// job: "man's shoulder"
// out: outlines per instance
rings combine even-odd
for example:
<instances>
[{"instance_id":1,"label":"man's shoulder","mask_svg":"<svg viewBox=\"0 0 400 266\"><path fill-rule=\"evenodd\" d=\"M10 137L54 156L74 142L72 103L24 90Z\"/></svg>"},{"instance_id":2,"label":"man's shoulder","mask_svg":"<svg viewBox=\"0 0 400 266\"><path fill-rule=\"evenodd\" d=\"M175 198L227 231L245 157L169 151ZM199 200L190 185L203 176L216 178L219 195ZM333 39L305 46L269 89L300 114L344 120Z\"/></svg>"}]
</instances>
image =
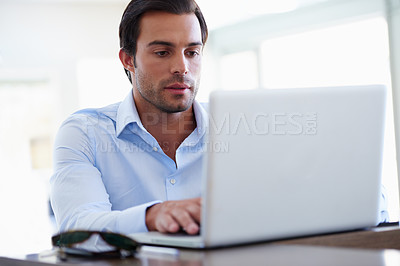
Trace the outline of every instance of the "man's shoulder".
<instances>
[{"instance_id":1,"label":"man's shoulder","mask_svg":"<svg viewBox=\"0 0 400 266\"><path fill-rule=\"evenodd\" d=\"M118 108L121 102L119 102L104 107L98 108L88 108L82 109L73 113L74 114L70 115L69 119L79 119L77 120L85 119L83 120L92 119L100 119L111 120L115 121L116 119Z\"/></svg>"},{"instance_id":2,"label":"man's shoulder","mask_svg":"<svg viewBox=\"0 0 400 266\"><path fill-rule=\"evenodd\" d=\"M102 125L108 128L110 124L115 124L118 109L120 102L103 107L99 108L87 108L77 111L72 114L64 121L63 125L64 127L68 125L71 126L84 127L91 126L102 127Z\"/></svg>"}]
</instances>

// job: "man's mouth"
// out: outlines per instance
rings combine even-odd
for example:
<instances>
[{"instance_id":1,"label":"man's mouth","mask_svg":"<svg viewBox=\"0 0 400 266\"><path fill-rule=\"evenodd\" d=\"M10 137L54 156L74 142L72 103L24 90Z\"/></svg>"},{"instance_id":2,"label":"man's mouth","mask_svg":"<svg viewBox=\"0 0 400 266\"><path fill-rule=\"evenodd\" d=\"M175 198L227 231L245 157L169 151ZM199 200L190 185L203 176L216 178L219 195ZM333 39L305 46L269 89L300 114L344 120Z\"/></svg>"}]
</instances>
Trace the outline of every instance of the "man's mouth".
<instances>
[{"instance_id":1,"label":"man's mouth","mask_svg":"<svg viewBox=\"0 0 400 266\"><path fill-rule=\"evenodd\" d=\"M176 83L165 87L165 89L176 90L182 90L189 89L190 87L190 86L184 83Z\"/></svg>"},{"instance_id":2,"label":"man's mouth","mask_svg":"<svg viewBox=\"0 0 400 266\"><path fill-rule=\"evenodd\" d=\"M185 92L186 91L190 89L190 86L184 83L176 83L169 85L164 88L165 89L172 93L177 94L184 94Z\"/></svg>"}]
</instances>

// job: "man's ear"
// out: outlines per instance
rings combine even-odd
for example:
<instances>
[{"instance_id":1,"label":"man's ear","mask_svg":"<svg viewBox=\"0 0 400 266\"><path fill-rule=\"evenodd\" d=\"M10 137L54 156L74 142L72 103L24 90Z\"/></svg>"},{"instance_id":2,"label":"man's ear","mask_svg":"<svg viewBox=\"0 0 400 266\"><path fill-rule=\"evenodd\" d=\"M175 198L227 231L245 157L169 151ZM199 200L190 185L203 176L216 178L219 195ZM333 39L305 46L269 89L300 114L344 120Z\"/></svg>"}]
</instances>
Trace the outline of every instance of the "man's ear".
<instances>
[{"instance_id":1,"label":"man's ear","mask_svg":"<svg viewBox=\"0 0 400 266\"><path fill-rule=\"evenodd\" d=\"M129 71L134 73L135 71L134 60L133 56L128 55L125 51L121 48L119 52L119 56L120 60L126 70L127 69Z\"/></svg>"}]
</instances>

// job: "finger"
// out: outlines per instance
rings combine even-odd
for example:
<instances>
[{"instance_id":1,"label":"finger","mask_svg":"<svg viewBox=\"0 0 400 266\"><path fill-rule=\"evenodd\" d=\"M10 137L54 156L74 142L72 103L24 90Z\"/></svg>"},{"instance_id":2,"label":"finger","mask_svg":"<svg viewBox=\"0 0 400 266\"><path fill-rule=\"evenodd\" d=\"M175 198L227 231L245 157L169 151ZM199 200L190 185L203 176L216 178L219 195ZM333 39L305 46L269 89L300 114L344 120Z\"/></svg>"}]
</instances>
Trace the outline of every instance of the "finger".
<instances>
[{"instance_id":1,"label":"finger","mask_svg":"<svg viewBox=\"0 0 400 266\"><path fill-rule=\"evenodd\" d=\"M176 209L171 212L173 216L173 217L178 223L188 234L194 234L198 233L199 229L199 227L195 220L192 217L189 212L185 209Z\"/></svg>"},{"instance_id":2,"label":"finger","mask_svg":"<svg viewBox=\"0 0 400 266\"><path fill-rule=\"evenodd\" d=\"M156 226L156 230L161 232L164 233L168 232L171 233L179 232L180 226L177 221L174 220L170 215L166 214L164 214L161 219L157 219Z\"/></svg>"},{"instance_id":3,"label":"finger","mask_svg":"<svg viewBox=\"0 0 400 266\"><path fill-rule=\"evenodd\" d=\"M185 232L190 235L194 235L199 233L200 229L199 225L196 223L192 223L190 224L185 228Z\"/></svg>"},{"instance_id":4,"label":"finger","mask_svg":"<svg viewBox=\"0 0 400 266\"><path fill-rule=\"evenodd\" d=\"M201 198L202 199L203 198L200 197L192 199L198 204L201 206L202 202Z\"/></svg>"},{"instance_id":5,"label":"finger","mask_svg":"<svg viewBox=\"0 0 400 266\"><path fill-rule=\"evenodd\" d=\"M201 221L201 206L197 204L190 204L192 205L188 205L186 208L190 215L195 221L195 222L200 223Z\"/></svg>"}]
</instances>

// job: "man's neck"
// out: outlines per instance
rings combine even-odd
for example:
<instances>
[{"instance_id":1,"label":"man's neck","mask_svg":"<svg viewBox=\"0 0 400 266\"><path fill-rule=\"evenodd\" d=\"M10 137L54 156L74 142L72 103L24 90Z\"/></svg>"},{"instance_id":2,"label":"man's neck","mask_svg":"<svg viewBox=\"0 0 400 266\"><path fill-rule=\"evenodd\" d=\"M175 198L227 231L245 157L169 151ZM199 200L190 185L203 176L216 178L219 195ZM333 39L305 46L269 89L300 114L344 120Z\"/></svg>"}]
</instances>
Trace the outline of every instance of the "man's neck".
<instances>
[{"instance_id":1,"label":"man's neck","mask_svg":"<svg viewBox=\"0 0 400 266\"><path fill-rule=\"evenodd\" d=\"M164 112L160 110L147 110L150 108L141 108L140 106L136 106L142 123L145 129L155 138L166 155L176 162L175 157L176 151L182 142L193 132L197 125L194 113L193 106L183 112L171 113Z\"/></svg>"}]
</instances>

